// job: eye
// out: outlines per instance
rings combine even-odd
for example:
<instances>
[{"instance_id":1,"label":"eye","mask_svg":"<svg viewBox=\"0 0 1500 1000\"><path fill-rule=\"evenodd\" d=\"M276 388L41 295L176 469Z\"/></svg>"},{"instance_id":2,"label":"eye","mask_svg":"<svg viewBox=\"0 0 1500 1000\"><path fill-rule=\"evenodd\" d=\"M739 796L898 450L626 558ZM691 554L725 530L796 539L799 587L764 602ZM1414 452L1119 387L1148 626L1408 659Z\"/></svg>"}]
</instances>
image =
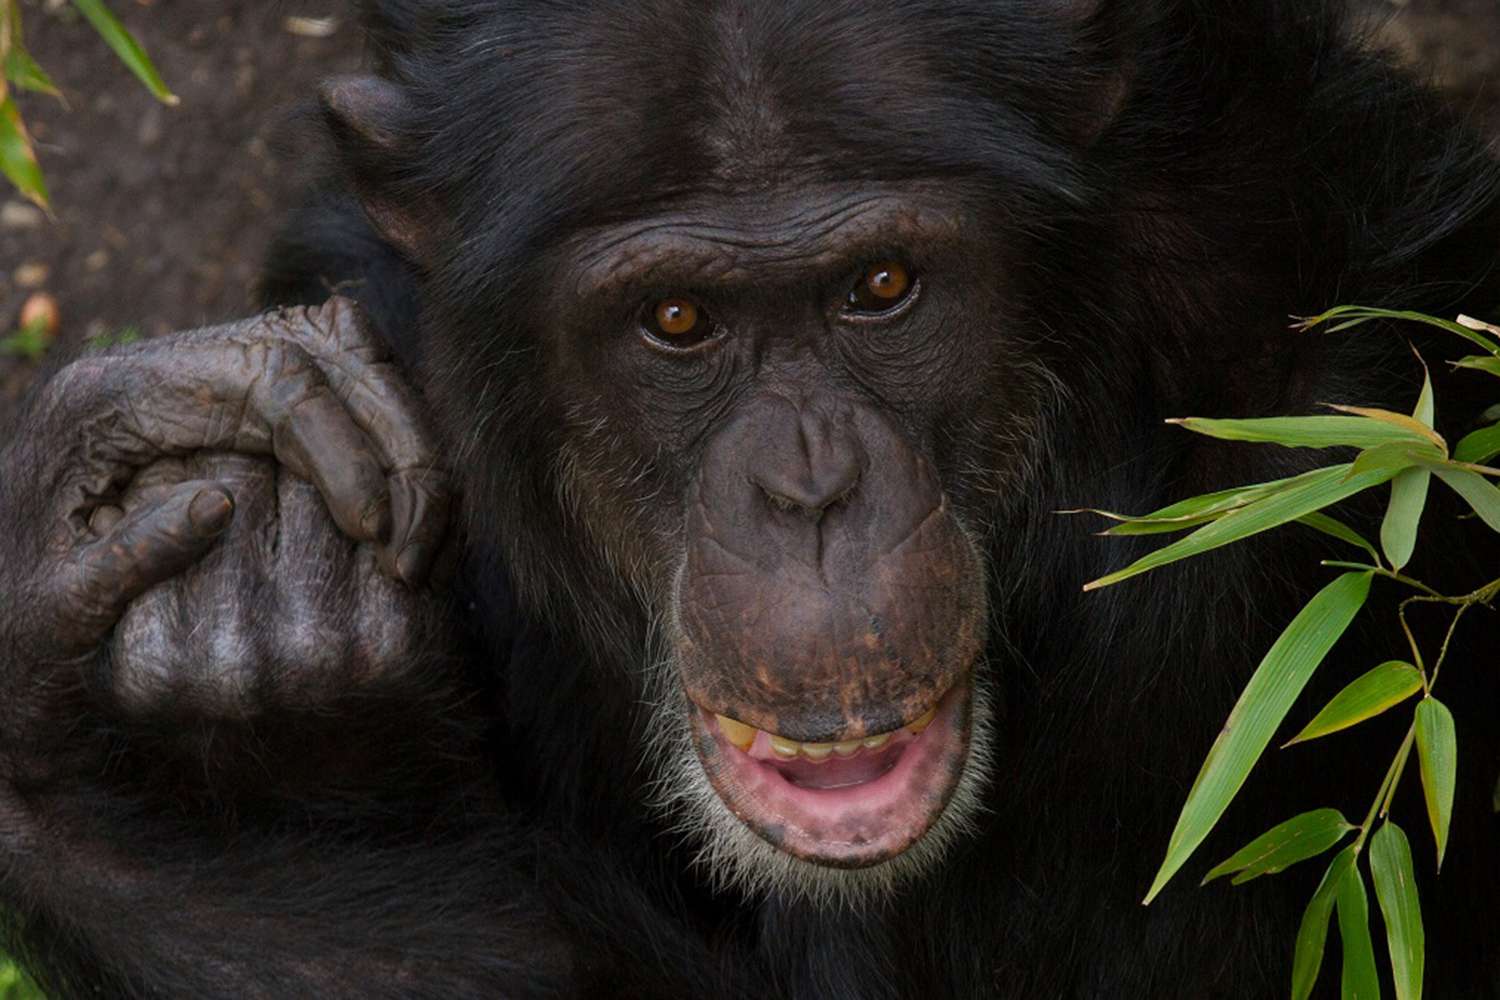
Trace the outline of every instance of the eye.
<instances>
[{"instance_id":1,"label":"eye","mask_svg":"<svg viewBox=\"0 0 1500 1000\"><path fill-rule=\"evenodd\" d=\"M894 261L881 261L867 268L857 283L848 294L845 307L847 313L870 315L888 312L899 306L909 298L913 290L914 283L908 269L901 263Z\"/></svg>"},{"instance_id":2,"label":"eye","mask_svg":"<svg viewBox=\"0 0 1500 1000\"><path fill-rule=\"evenodd\" d=\"M641 325L646 334L653 339L669 347L680 349L691 347L711 339L715 332L715 324L705 310L690 299L679 297L658 300L647 304L643 309Z\"/></svg>"}]
</instances>

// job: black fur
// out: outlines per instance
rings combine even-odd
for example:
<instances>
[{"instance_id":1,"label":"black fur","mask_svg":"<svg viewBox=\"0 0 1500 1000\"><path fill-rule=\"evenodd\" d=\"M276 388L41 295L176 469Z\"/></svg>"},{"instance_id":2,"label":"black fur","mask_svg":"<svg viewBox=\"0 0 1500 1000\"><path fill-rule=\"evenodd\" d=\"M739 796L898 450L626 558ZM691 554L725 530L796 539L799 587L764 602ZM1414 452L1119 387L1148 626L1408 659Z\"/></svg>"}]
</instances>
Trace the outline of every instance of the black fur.
<instances>
[{"instance_id":1,"label":"black fur","mask_svg":"<svg viewBox=\"0 0 1500 1000\"><path fill-rule=\"evenodd\" d=\"M264 802L229 825L172 799L167 778L42 791L49 810L99 831L96 853L51 856L41 830L0 869L22 953L56 995L797 997L1268 997L1286 990L1297 920L1322 868L1315 862L1243 888L1194 888L1194 877L1250 836L1301 809L1332 804L1360 817L1399 734L1379 723L1316 746L1269 754L1213 839L1151 908L1138 906L1198 764L1260 653L1323 579L1321 539L1294 527L1097 594L1079 587L1143 550L1052 512L1081 505L1144 511L1193 492L1293 473L1320 456L1206 442L1161 424L1167 416L1308 412L1321 400L1409 406L1417 377L1404 337L1371 328L1332 337L1288 332L1287 319L1345 301L1481 316L1500 305L1500 165L1423 88L1360 47L1340 6L1313 0L1082 2L947 0L682 3L675 0L369 0L365 14L378 65L413 101L416 142L384 162L342 162L348 177L370 176L445 221L429 262L404 264L341 194L319 196L271 254L268 301L305 301L351 286L413 367L441 419L463 476L471 545L466 587L484 647L472 669L492 727L440 789L422 765L380 775L381 794ZM807 170L842 179L961 178L989 185L1021 260L1007 335L1052 388L1033 430L1026 479L986 493L984 469L971 474L969 516L986 541L994 614L989 666L1001 696L999 761L982 835L893 902L854 914L713 893L645 803L639 674L648 627L641 606L555 499L552 429L529 309L552 252L579 227L647 210L715 173L725 185ZM1434 879L1421 847L1430 996L1500 999L1500 827L1488 807L1499 750L1493 615L1473 613L1445 676L1463 747L1454 830L1443 876ZM689 152L663 161L683 131L737 142L732 126L774 105L813 163L745 163L743 179ZM1387 629L1363 623L1340 646L1298 711L1403 646ZM1412 572L1443 577L1454 590L1494 576L1497 558L1470 535ZM1441 379L1442 428L1455 437L1478 415L1465 379ZM1420 802L1404 796L1396 807L1414 842L1426 836ZM421 705L391 726L424 728ZM1433 368L1451 344L1422 342Z\"/></svg>"}]
</instances>

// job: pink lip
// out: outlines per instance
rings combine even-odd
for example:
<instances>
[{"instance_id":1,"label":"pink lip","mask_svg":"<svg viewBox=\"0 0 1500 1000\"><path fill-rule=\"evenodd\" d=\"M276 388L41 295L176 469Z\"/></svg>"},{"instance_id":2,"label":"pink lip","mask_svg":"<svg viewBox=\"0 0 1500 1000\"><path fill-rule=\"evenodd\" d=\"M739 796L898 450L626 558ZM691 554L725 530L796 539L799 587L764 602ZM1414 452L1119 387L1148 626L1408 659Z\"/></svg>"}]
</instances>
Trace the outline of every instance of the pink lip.
<instances>
[{"instance_id":1,"label":"pink lip","mask_svg":"<svg viewBox=\"0 0 1500 1000\"><path fill-rule=\"evenodd\" d=\"M711 784L732 812L760 837L796 857L826 866L852 868L873 865L899 855L925 834L945 808L959 780L967 756L971 701L969 685L965 680L945 695L931 724L918 736L903 730L884 748L816 763L799 758L788 762L775 757L762 733L746 752L727 742L711 714L700 707L692 713L694 741Z\"/></svg>"}]
</instances>

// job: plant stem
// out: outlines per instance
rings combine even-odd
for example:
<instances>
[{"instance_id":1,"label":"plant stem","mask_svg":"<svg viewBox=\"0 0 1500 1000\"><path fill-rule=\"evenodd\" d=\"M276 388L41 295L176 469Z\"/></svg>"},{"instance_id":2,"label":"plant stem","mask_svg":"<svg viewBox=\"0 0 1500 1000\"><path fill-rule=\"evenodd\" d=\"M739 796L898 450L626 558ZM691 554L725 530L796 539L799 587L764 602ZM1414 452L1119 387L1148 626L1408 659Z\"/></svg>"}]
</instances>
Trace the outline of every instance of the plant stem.
<instances>
[{"instance_id":1,"label":"plant stem","mask_svg":"<svg viewBox=\"0 0 1500 1000\"><path fill-rule=\"evenodd\" d=\"M1388 768L1366 815L1360 826L1360 832L1354 844L1357 855L1367 838L1381 805L1388 797L1399 776L1399 770L1403 769L1405 760L1415 736L1415 721L1413 721L1398 751Z\"/></svg>"}]
</instances>

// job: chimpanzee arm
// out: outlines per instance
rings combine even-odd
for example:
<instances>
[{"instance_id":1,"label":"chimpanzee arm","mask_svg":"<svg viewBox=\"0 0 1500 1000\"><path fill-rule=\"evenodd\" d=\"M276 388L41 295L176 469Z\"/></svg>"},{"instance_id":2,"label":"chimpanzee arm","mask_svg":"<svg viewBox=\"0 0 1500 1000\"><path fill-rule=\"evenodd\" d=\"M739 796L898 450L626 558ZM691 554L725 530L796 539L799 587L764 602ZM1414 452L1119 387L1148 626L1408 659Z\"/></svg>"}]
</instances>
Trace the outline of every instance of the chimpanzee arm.
<instances>
[{"instance_id":1,"label":"chimpanzee arm","mask_svg":"<svg viewBox=\"0 0 1500 1000\"><path fill-rule=\"evenodd\" d=\"M424 584L448 534L449 487L413 397L349 303L336 300L317 310L294 310L77 361L40 389L0 462L0 802L0 942L21 952L55 996L574 996L613 965L607 951L649 931L638 906L604 916L628 897L606 860L514 822L496 797L484 740L491 713L464 669L465 643L450 601ZM588 923L607 928L613 945L589 946Z\"/></svg>"}]
</instances>

